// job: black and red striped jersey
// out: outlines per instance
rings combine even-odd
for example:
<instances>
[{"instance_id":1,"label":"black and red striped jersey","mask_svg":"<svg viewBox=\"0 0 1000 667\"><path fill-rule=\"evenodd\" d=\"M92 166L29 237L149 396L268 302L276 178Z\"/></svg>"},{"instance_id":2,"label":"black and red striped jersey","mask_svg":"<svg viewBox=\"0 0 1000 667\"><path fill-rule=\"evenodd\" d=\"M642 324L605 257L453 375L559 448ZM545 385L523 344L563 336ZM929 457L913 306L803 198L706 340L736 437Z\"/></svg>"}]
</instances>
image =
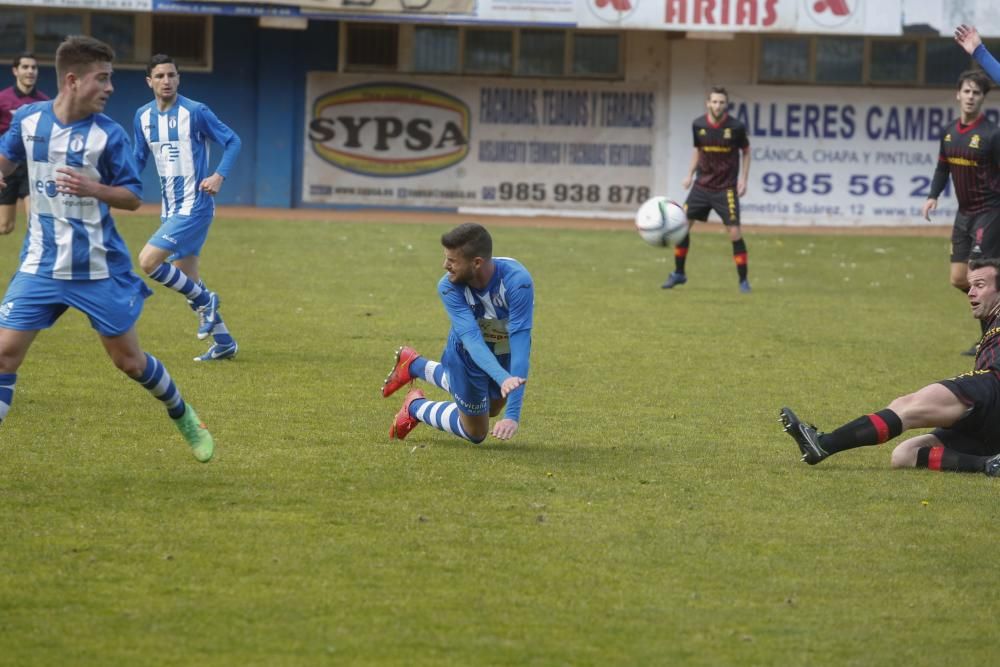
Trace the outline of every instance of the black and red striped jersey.
<instances>
[{"instance_id":1,"label":"black and red striped jersey","mask_svg":"<svg viewBox=\"0 0 1000 667\"><path fill-rule=\"evenodd\" d=\"M987 328L978 346L975 362L975 370L979 371L984 370L991 370L1000 371L1000 315L994 315Z\"/></svg>"},{"instance_id":2,"label":"black and red striped jersey","mask_svg":"<svg viewBox=\"0 0 1000 667\"><path fill-rule=\"evenodd\" d=\"M749 144L746 128L743 123L727 114L717 123L713 123L709 114L696 118L692 125L694 145L699 151L696 185L711 190L725 190L736 186L740 168L741 150L747 148Z\"/></svg>"},{"instance_id":3,"label":"black and red striped jersey","mask_svg":"<svg viewBox=\"0 0 1000 667\"><path fill-rule=\"evenodd\" d=\"M947 182L947 175L951 176L960 212L966 215L975 215L991 209L1000 208L1000 129L982 115L971 123L965 126L958 119L947 127L940 142L939 159L930 196L937 199Z\"/></svg>"}]
</instances>

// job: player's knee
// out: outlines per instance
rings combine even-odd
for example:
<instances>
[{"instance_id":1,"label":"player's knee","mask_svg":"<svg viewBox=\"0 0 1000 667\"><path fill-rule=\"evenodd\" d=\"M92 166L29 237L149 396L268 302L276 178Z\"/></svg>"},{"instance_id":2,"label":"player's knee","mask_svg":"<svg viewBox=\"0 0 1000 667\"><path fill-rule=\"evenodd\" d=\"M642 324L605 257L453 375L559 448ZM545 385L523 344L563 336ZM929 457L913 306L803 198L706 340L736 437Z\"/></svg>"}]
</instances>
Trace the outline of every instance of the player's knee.
<instances>
[{"instance_id":1,"label":"player's knee","mask_svg":"<svg viewBox=\"0 0 1000 667\"><path fill-rule=\"evenodd\" d=\"M140 253L138 260L139 265L143 272L148 275L152 274L162 263L157 257Z\"/></svg>"},{"instance_id":2,"label":"player's knee","mask_svg":"<svg viewBox=\"0 0 1000 667\"><path fill-rule=\"evenodd\" d=\"M130 377L135 378L139 377L144 372L147 361L144 354L129 354L124 353L120 354L112 354L111 357L114 364L118 369Z\"/></svg>"},{"instance_id":3,"label":"player's knee","mask_svg":"<svg viewBox=\"0 0 1000 667\"><path fill-rule=\"evenodd\" d=\"M914 467L916 463L916 453L918 448L911 445L909 440L895 447L892 452L891 457L891 465L892 469L910 468Z\"/></svg>"},{"instance_id":4,"label":"player's knee","mask_svg":"<svg viewBox=\"0 0 1000 667\"><path fill-rule=\"evenodd\" d=\"M9 216L5 214L0 214L0 235L7 235L12 233L15 227L16 218L13 216Z\"/></svg>"},{"instance_id":5,"label":"player's knee","mask_svg":"<svg viewBox=\"0 0 1000 667\"><path fill-rule=\"evenodd\" d=\"M476 445L480 444L486 440L487 434L485 433L469 433L468 435L469 441Z\"/></svg>"}]
</instances>

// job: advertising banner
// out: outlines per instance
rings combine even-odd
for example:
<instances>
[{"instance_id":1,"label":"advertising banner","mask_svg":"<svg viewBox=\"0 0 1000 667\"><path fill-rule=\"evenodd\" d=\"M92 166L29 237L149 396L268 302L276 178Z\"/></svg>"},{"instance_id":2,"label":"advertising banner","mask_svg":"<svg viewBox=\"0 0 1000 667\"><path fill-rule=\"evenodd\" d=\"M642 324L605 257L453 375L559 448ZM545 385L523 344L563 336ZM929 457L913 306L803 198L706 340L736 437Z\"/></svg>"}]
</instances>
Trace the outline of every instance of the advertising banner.
<instances>
[{"instance_id":1,"label":"advertising banner","mask_svg":"<svg viewBox=\"0 0 1000 667\"><path fill-rule=\"evenodd\" d=\"M953 90L928 91L770 87L764 86L740 88L731 88L733 103L730 113L746 124L753 152L748 193L741 201L742 217L746 223L841 225L920 225L920 208L927 198L945 126L956 118L958 109ZM951 224L958 207L949 185L932 220L939 224ZM670 152L686 160L691 150L690 137L672 139ZM986 116L996 123L1000 114L998 108L986 108ZM940 103L928 103L928 98L939 98Z\"/></svg>"},{"instance_id":2,"label":"advertising banner","mask_svg":"<svg viewBox=\"0 0 1000 667\"><path fill-rule=\"evenodd\" d=\"M153 0L0 0L0 6L12 6L38 8L65 8L97 10L138 11L147 12L151 10Z\"/></svg>"},{"instance_id":3,"label":"advertising banner","mask_svg":"<svg viewBox=\"0 0 1000 667\"><path fill-rule=\"evenodd\" d=\"M264 5L271 6L275 5L296 7L308 11L319 10L346 13L371 13L394 14L402 13L441 14L453 13L464 14L473 12L474 0L268 0L264 2L254 2L250 0L213 0L213 2L227 4L236 4L244 6ZM183 5L189 0L174 0ZM194 0L195 4L199 4L199 0Z\"/></svg>"},{"instance_id":4,"label":"advertising banner","mask_svg":"<svg viewBox=\"0 0 1000 667\"><path fill-rule=\"evenodd\" d=\"M376 78L312 72L308 73L302 198L304 203L377 206L530 208L590 211L632 211L652 193L653 147L657 134L656 95L652 90L609 83L553 83L530 81L390 77Z\"/></svg>"}]
</instances>

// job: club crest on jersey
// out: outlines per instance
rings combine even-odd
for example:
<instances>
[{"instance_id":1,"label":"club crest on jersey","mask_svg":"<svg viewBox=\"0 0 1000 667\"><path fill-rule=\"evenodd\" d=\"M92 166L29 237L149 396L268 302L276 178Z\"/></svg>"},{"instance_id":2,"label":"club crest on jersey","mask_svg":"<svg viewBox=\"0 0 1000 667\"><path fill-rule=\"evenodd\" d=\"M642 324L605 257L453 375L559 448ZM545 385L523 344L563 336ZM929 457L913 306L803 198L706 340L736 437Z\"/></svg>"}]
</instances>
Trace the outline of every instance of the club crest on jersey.
<instances>
[{"instance_id":1,"label":"club crest on jersey","mask_svg":"<svg viewBox=\"0 0 1000 667\"><path fill-rule=\"evenodd\" d=\"M171 129L176 129L177 125L177 118L172 116L168 120L168 127Z\"/></svg>"},{"instance_id":2,"label":"club crest on jersey","mask_svg":"<svg viewBox=\"0 0 1000 667\"><path fill-rule=\"evenodd\" d=\"M951 134L949 133L947 133L942 141L950 143L952 140Z\"/></svg>"},{"instance_id":3,"label":"club crest on jersey","mask_svg":"<svg viewBox=\"0 0 1000 667\"><path fill-rule=\"evenodd\" d=\"M326 162L352 173L381 177L407 177L441 170L461 162L469 153L470 109L463 101L439 90L411 84L385 82L359 84L331 91L316 98L312 105L312 117L308 126L308 139L315 154Z\"/></svg>"},{"instance_id":4,"label":"club crest on jersey","mask_svg":"<svg viewBox=\"0 0 1000 667\"><path fill-rule=\"evenodd\" d=\"M974 134L970 139L969 148L976 149L980 148L980 137L978 134Z\"/></svg>"},{"instance_id":5,"label":"club crest on jersey","mask_svg":"<svg viewBox=\"0 0 1000 667\"><path fill-rule=\"evenodd\" d=\"M725 128L723 134L723 138L726 139L731 139L732 135L731 128Z\"/></svg>"},{"instance_id":6,"label":"club crest on jersey","mask_svg":"<svg viewBox=\"0 0 1000 667\"><path fill-rule=\"evenodd\" d=\"M70 138L69 143L69 147L72 152L79 152L83 150L85 144L84 137L80 134L73 134Z\"/></svg>"},{"instance_id":7,"label":"club crest on jersey","mask_svg":"<svg viewBox=\"0 0 1000 667\"><path fill-rule=\"evenodd\" d=\"M703 128L698 131L699 136L705 136L707 133L707 131Z\"/></svg>"}]
</instances>

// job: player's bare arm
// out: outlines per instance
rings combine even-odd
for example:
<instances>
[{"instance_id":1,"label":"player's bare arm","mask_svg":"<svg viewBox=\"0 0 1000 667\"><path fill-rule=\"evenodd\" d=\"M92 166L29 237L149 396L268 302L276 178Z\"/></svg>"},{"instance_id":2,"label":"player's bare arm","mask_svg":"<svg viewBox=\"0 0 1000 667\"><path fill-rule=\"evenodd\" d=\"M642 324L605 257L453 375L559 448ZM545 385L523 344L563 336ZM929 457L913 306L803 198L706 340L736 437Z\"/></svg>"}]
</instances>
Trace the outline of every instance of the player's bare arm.
<instances>
[{"instance_id":1,"label":"player's bare arm","mask_svg":"<svg viewBox=\"0 0 1000 667\"><path fill-rule=\"evenodd\" d=\"M956 42L970 55L983 43L975 27L962 24L955 29L954 35Z\"/></svg>"},{"instance_id":2,"label":"player's bare arm","mask_svg":"<svg viewBox=\"0 0 1000 667\"><path fill-rule=\"evenodd\" d=\"M69 167L62 167L56 170L60 174L56 179L57 190L61 193L84 197L93 197L106 203L111 207L129 210L137 210L141 204L141 199L125 186L111 186L103 184Z\"/></svg>"},{"instance_id":3,"label":"player's bare arm","mask_svg":"<svg viewBox=\"0 0 1000 667\"><path fill-rule=\"evenodd\" d=\"M922 207L922 215L929 223L931 220L930 216L932 211L936 209L938 204L938 200L933 198L928 198L925 202Z\"/></svg>"},{"instance_id":4,"label":"player's bare arm","mask_svg":"<svg viewBox=\"0 0 1000 667\"><path fill-rule=\"evenodd\" d=\"M216 172L210 176L203 179L199 186L202 191L215 196L221 189L224 179L222 175Z\"/></svg>"},{"instance_id":5,"label":"player's bare arm","mask_svg":"<svg viewBox=\"0 0 1000 667\"><path fill-rule=\"evenodd\" d=\"M690 188L692 184L697 168L699 157L699 150L695 147L693 150L686 177L682 180L682 187L686 190Z\"/></svg>"},{"instance_id":6,"label":"player's bare arm","mask_svg":"<svg viewBox=\"0 0 1000 667\"><path fill-rule=\"evenodd\" d=\"M0 189L6 186L4 178L12 173L16 168L17 164L0 155Z\"/></svg>"},{"instance_id":7,"label":"player's bare arm","mask_svg":"<svg viewBox=\"0 0 1000 667\"><path fill-rule=\"evenodd\" d=\"M737 195L741 197L745 196L748 188L748 182L750 170L751 158L750 148L747 147L742 150L742 166L740 174L740 177L737 188Z\"/></svg>"}]
</instances>

